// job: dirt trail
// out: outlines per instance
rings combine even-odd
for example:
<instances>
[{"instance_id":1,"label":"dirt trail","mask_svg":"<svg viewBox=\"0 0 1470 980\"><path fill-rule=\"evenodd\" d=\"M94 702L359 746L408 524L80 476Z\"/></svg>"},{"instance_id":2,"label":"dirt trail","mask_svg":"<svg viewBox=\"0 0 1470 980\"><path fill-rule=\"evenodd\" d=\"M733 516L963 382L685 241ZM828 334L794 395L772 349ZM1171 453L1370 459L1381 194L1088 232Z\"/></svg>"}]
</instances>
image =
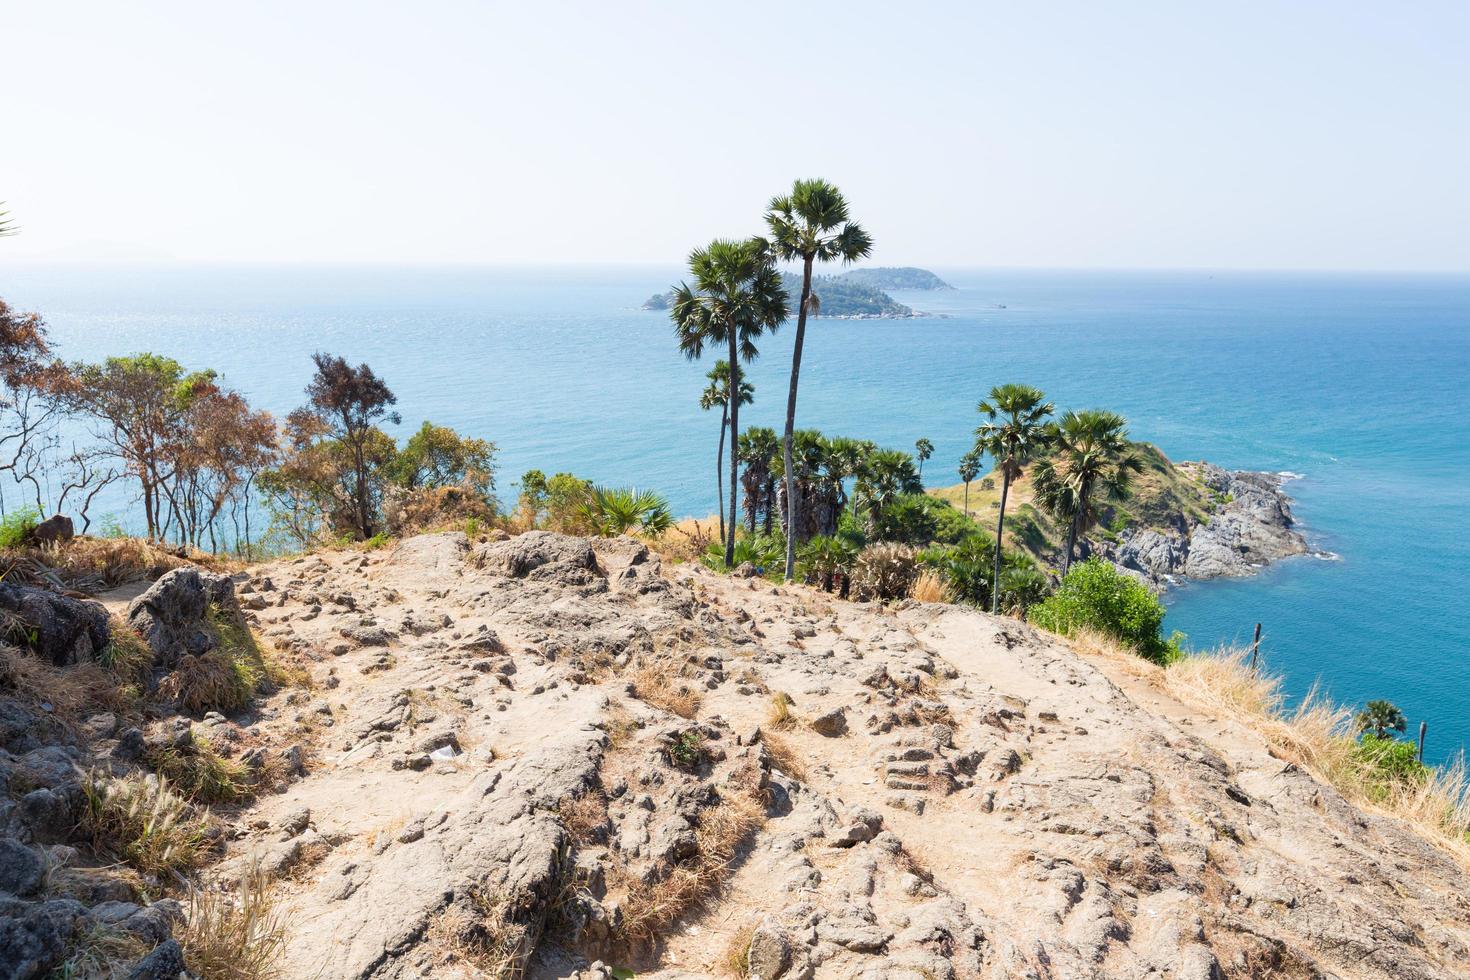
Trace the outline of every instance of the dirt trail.
<instances>
[{"instance_id":1,"label":"dirt trail","mask_svg":"<svg viewBox=\"0 0 1470 980\"><path fill-rule=\"evenodd\" d=\"M411 539L389 552L328 554L262 566L241 589L260 634L313 660L317 693L272 708L316 723L322 734L308 775L241 816L225 870L259 859L282 878L293 920L287 975L333 977L474 976L500 956L528 953L531 976L607 975L594 960L664 977L716 975L736 941L760 976L879 977L1470 976L1470 876L1396 821L1362 813L1269 750L1255 734L1185 706L1113 662L1089 659L1019 623L956 607L910 604L901 610L839 601L816 591L669 567L630 539L591 543L538 532L503 542L474 543L455 533ZM723 869L729 880L686 916L657 924L658 942L633 949L619 941L647 910L645 897L693 867ZM738 845L728 863L700 853L743 792L764 804L756 829L730 832ZM771 713L776 692L789 694L791 719L778 724Z\"/></svg>"}]
</instances>

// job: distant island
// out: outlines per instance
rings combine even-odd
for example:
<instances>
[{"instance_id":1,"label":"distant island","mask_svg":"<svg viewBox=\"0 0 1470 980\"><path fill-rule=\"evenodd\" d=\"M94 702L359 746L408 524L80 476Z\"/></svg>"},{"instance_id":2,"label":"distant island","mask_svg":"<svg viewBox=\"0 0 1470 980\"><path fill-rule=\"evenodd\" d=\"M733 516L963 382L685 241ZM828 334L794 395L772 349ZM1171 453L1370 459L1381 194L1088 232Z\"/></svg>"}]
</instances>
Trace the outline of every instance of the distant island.
<instances>
[{"instance_id":1,"label":"distant island","mask_svg":"<svg viewBox=\"0 0 1470 980\"><path fill-rule=\"evenodd\" d=\"M886 288L929 289L953 289L932 273L918 268L892 268L887 269L856 270L837 276L813 276L813 290L820 302L820 315L829 318L858 319L897 319L923 317L928 315L896 301L871 280L878 278L906 285L892 285ZM788 270L782 274L794 310L797 304L801 285L800 271ZM650 297L642 305L642 310L667 311L672 304L673 290ZM918 282L932 282L938 285L911 285Z\"/></svg>"},{"instance_id":2,"label":"distant island","mask_svg":"<svg viewBox=\"0 0 1470 980\"><path fill-rule=\"evenodd\" d=\"M878 267L852 270L839 277L844 281L880 290L951 290L955 288L929 270L913 267Z\"/></svg>"}]
</instances>

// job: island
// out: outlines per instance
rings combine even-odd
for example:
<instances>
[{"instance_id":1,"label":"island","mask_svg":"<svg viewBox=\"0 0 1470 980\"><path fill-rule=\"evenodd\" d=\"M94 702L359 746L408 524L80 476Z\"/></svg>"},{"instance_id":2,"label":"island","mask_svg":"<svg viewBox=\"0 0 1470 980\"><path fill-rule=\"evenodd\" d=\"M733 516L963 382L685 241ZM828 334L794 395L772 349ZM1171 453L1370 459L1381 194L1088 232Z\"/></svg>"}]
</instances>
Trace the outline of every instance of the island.
<instances>
[{"instance_id":1,"label":"island","mask_svg":"<svg viewBox=\"0 0 1470 980\"><path fill-rule=\"evenodd\" d=\"M1079 542L1077 560L1095 554L1160 592L1182 580L1250 576L1272 561L1312 551L1296 527L1289 496L1284 491L1285 476L1271 472L1229 471L1205 461L1173 462L1157 447L1147 443L1133 444L1145 463L1126 499L1103 506L1098 526ZM1007 546L1021 549L1044 564L1059 566L1067 529L1035 504L1029 471L1011 485L1007 501L1005 533ZM995 472L969 484L969 512L980 524L994 527L1000 496L1000 477ZM965 507L963 483L930 491L959 507Z\"/></svg>"},{"instance_id":2,"label":"island","mask_svg":"<svg viewBox=\"0 0 1470 980\"><path fill-rule=\"evenodd\" d=\"M828 318L849 319L903 319L929 316L896 301L881 289L852 279L852 273L834 276L817 275L813 277L812 290L818 299L818 315ZM797 270L783 270L782 275L790 300L792 311L796 309L801 287L801 273ZM642 305L643 310L666 311L673 305L673 294L672 290L649 297Z\"/></svg>"},{"instance_id":3,"label":"island","mask_svg":"<svg viewBox=\"0 0 1470 980\"><path fill-rule=\"evenodd\" d=\"M954 287L929 270L915 267L876 267L856 269L846 272L840 277L845 281L881 290L953 290Z\"/></svg>"}]
</instances>

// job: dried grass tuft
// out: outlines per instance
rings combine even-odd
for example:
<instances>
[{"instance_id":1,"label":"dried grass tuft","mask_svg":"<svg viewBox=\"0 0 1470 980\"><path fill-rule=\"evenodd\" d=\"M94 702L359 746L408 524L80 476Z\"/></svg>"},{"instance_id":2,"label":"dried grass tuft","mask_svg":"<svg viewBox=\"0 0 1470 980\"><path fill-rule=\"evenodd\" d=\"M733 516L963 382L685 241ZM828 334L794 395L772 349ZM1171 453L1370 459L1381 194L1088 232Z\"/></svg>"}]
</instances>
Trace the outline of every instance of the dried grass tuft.
<instances>
[{"instance_id":1,"label":"dried grass tuft","mask_svg":"<svg viewBox=\"0 0 1470 980\"><path fill-rule=\"evenodd\" d=\"M952 601L952 591L941 575L931 569L926 569L918 574L909 588L909 597L917 601L932 603L946 603Z\"/></svg>"},{"instance_id":2,"label":"dried grass tuft","mask_svg":"<svg viewBox=\"0 0 1470 980\"><path fill-rule=\"evenodd\" d=\"M771 732L762 733L762 739L773 768L800 782L806 782L808 778L804 762L801 756L786 739Z\"/></svg>"},{"instance_id":3,"label":"dried grass tuft","mask_svg":"<svg viewBox=\"0 0 1470 980\"><path fill-rule=\"evenodd\" d=\"M245 874L234 892L198 888L191 892L187 922L179 937L187 964L194 974L216 980L268 980L281 976L277 963L285 948L287 937L285 917L277 906L272 883L264 872L257 867Z\"/></svg>"},{"instance_id":4,"label":"dried grass tuft","mask_svg":"<svg viewBox=\"0 0 1470 980\"><path fill-rule=\"evenodd\" d=\"M631 677L634 696L650 704L686 719L695 719L704 696L686 679L680 676L665 662L642 661Z\"/></svg>"},{"instance_id":5,"label":"dried grass tuft","mask_svg":"<svg viewBox=\"0 0 1470 980\"><path fill-rule=\"evenodd\" d=\"M83 824L97 850L114 854L144 874L166 874L196 867L202 861L207 845L208 822L187 801L173 791L165 778L136 776L107 778L94 774L82 784L87 804Z\"/></svg>"},{"instance_id":6,"label":"dried grass tuft","mask_svg":"<svg viewBox=\"0 0 1470 980\"><path fill-rule=\"evenodd\" d=\"M767 717L768 728L779 730L784 730L794 726L795 720L790 710L794 702L788 694L782 691L776 691L771 696L771 707Z\"/></svg>"}]
</instances>

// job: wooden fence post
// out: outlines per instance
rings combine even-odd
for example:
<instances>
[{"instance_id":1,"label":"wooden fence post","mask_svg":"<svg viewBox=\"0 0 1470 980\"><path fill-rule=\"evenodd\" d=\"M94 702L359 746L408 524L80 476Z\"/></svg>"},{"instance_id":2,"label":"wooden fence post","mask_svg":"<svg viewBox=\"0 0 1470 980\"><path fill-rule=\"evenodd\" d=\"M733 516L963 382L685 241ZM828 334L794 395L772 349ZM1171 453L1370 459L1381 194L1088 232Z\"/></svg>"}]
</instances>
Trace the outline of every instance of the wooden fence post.
<instances>
[{"instance_id":1,"label":"wooden fence post","mask_svg":"<svg viewBox=\"0 0 1470 980\"><path fill-rule=\"evenodd\" d=\"M1252 652L1250 666L1252 673L1256 673L1258 668L1258 654L1261 636L1262 624L1258 622L1255 626Z\"/></svg>"},{"instance_id":2,"label":"wooden fence post","mask_svg":"<svg viewBox=\"0 0 1470 980\"><path fill-rule=\"evenodd\" d=\"M1427 721L1421 721L1419 729L1417 756L1417 761L1422 764L1424 748L1427 731Z\"/></svg>"}]
</instances>

